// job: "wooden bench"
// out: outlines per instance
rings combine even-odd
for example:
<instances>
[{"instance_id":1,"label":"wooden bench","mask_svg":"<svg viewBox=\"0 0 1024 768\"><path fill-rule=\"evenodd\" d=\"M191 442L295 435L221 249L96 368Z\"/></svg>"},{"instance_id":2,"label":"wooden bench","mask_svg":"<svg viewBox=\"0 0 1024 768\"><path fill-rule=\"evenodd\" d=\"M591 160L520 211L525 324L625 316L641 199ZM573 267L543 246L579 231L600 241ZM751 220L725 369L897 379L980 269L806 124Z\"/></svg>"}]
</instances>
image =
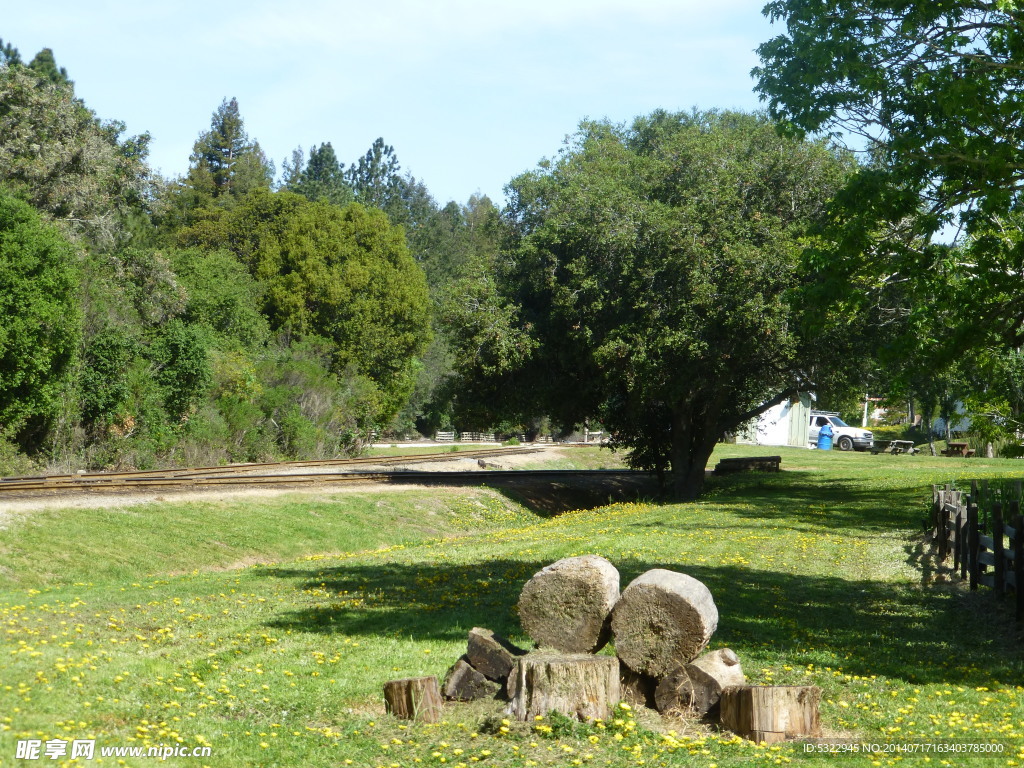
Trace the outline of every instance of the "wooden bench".
<instances>
[{"instance_id":1,"label":"wooden bench","mask_svg":"<svg viewBox=\"0 0 1024 768\"><path fill-rule=\"evenodd\" d=\"M758 457L726 458L720 460L714 470L714 474L725 474L739 472L759 471L768 472L779 472L781 468L781 456L762 456Z\"/></svg>"},{"instance_id":2,"label":"wooden bench","mask_svg":"<svg viewBox=\"0 0 1024 768\"><path fill-rule=\"evenodd\" d=\"M975 454L975 450L969 448L967 442L948 442L946 449L942 451L942 455L953 457L970 457Z\"/></svg>"}]
</instances>

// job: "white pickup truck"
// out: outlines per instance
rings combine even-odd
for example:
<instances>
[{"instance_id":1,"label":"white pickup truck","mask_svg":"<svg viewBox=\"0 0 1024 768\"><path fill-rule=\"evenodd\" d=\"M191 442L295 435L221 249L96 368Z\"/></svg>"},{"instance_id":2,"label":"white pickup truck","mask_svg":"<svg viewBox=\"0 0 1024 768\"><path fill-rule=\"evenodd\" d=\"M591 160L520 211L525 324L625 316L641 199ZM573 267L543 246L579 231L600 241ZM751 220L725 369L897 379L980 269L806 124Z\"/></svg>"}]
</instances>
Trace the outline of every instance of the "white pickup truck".
<instances>
[{"instance_id":1,"label":"white pickup truck","mask_svg":"<svg viewBox=\"0 0 1024 768\"><path fill-rule=\"evenodd\" d=\"M867 430L847 425L836 412L811 411L808 439L811 447L817 446L820 429L825 423L830 423L833 430L833 444L841 451L860 450L869 450L873 444L873 433Z\"/></svg>"}]
</instances>

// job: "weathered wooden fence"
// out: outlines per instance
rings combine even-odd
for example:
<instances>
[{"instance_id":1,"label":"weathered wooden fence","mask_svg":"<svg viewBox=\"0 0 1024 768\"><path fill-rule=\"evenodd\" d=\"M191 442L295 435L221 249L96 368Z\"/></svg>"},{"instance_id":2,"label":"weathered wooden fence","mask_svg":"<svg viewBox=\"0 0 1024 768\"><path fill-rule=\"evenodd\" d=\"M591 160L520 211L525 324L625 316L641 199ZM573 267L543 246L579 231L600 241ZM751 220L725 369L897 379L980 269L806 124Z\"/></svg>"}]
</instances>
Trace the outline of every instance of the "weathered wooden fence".
<instances>
[{"instance_id":1,"label":"weathered wooden fence","mask_svg":"<svg viewBox=\"0 0 1024 768\"><path fill-rule=\"evenodd\" d=\"M970 589L975 591L980 584L992 588L1000 595L1010 591L1014 591L1017 621L1024 620L1024 517L1021 513L1020 485L1017 486L1016 498L996 501L988 494L989 503L979 519L979 500L987 496L980 491L976 482L972 482L971 494L955 490L950 486L933 486L932 533L940 562L952 556L954 570L961 578L969 581Z\"/></svg>"}]
</instances>

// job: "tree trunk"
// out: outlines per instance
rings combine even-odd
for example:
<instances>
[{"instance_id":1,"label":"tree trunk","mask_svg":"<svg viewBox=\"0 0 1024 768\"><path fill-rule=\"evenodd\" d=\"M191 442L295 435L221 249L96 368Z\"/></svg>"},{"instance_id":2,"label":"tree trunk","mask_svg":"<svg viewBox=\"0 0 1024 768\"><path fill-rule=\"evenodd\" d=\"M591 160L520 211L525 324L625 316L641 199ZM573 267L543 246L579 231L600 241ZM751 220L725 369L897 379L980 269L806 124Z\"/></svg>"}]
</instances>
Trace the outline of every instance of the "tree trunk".
<instances>
[{"instance_id":1,"label":"tree trunk","mask_svg":"<svg viewBox=\"0 0 1024 768\"><path fill-rule=\"evenodd\" d=\"M695 425L692 419L678 411L673 411L671 423L671 443L670 454L672 478L672 494L674 499L681 501L693 500L699 497L705 481L707 464L721 433L715 434L712 428L701 429Z\"/></svg>"},{"instance_id":2,"label":"tree trunk","mask_svg":"<svg viewBox=\"0 0 1024 768\"><path fill-rule=\"evenodd\" d=\"M635 672L660 677L695 659L707 644L718 623L718 611L710 592L703 583L687 575L662 569L653 569L636 578L622 593L613 611L611 624L618 656Z\"/></svg>"},{"instance_id":3,"label":"tree trunk","mask_svg":"<svg viewBox=\"0 0 1024 768\"><path fill-rule=\"evenodd\" d=\"M743 686L726 688L721 694L720 719L722 726L745 738L757 742L775 743L791 738L820 736L819 705L822 691L817 686Z\"/></svg>"},{"instance_id":4,"label":"tree trunk","mask_svg":"<svg viewBox=\"0 0 1024 768\"><path fill-rule=\"evenodd\" d=\"M543 716L552 711L581 719L610 719L614 705L620 700L619 661L615 657L601 655L532 653L518 658L509 682L511 700L506 712L522 721L531 721L538 715Z\"/></svg>"},{"instance_id":5,"label":"tree trunk","mask_svg":"<svg viewBox=\"0 0 1024 768\"><path fill-rule=\"evenodd\" d=\"M387 712L399 718L414 720L425 723L437 723L441 721L442 702L438 680L434 675L428 677L400 679L387 682L384 686L385 707Z\"/></svg>"},{"instance_id":6,"label":"tree trunk","mask_svg":"<svg viewBox=\"0 0 1024 768\"><path fill-rule=\"evenodd\" d=\"M534 575L523 588L518 605L520 620L526 633L541 647L548 647L563 653L593 653L601 649L610 637L609 616L619 596L619 572L607 559L594 555L584 555L560 560L546 567Z\"/></svg>"}]
</instances>

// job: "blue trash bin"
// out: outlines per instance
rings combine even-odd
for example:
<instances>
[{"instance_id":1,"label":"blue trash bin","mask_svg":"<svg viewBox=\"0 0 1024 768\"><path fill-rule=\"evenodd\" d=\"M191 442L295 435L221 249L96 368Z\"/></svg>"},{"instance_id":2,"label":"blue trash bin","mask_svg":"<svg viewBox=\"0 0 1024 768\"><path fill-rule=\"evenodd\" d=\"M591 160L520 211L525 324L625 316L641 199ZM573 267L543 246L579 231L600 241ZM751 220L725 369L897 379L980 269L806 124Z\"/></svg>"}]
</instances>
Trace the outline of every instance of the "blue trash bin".
<instances>
[{"instance_id":1,"label":"blue trash bin","mask_svg":"<svg viewBox=\"0 0 1024 768\"><path fill-rule=\"evenodd\" d=\"M831 450L833 441L833 430L830 424L826 424L820 428L817 444L817 449L822 450Z\"/></svg>"}]
</instances>

